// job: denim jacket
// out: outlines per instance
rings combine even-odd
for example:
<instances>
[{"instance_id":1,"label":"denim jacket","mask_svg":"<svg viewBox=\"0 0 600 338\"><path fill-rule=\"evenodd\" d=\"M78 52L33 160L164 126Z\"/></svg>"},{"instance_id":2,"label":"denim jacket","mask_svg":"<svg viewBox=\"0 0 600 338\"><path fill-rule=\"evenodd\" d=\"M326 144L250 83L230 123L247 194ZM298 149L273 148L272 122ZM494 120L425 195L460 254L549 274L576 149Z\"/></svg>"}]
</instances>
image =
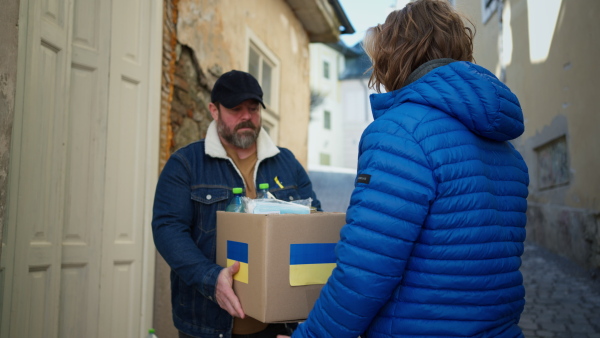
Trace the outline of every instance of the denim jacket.
<instances>
[{"instance_id":1,"label":"denim jacket","mask_svg":"<svg viewBox=\"0 0 600 338\"><path fill-rule=\"evenodd\" d=\"M232 187L246 187L242 177L220 142L215 122L211 122L206 138L175 151L167 162L159 177L154 202L152 226L156 248L171 268L171 285L173 320L177 329L191 336L227 338L231 336L233 318L217 304L215 297L217 277L223 268L216 264L216 212L225 209L233 195ZM313 198L312 205L320 210L320 203L317 199L306 171L288 149L276 147L263 129L257 140L257 162L254 175L256 187L261 183L269 183L271 192L277 199L288 200Z\"/></svg>"}]
</instances>

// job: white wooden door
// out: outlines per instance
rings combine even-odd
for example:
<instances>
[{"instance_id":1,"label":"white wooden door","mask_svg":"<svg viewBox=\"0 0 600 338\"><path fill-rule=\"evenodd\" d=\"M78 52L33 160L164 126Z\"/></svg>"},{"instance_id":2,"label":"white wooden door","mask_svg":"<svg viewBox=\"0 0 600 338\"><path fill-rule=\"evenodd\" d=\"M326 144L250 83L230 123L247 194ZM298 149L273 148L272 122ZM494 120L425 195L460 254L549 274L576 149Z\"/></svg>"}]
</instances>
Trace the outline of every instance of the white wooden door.
<instances>
[{"instance_id":1,"label":"white wooden door","mask_svg":"<svg viewBox=\"0 0 600 338\"><path fill-rule=\"evenodd\" d=\"M63 228L65 221L66 170L67 164L68 102L68 69L70 65L70 29L67 21L73 10L68 2L34 1L24 8L29 22L24 28L27 35L26 54L19 53L19 57L25 57L24 92L21 110L15 112L14 138L16 151L11 151L11 167L8 220L9 230L6 237L16 236L14 244L14 267L7 269L7 278L12 278L12 290L5 290L4 295L10 293L12 300L10 308L3 309L3 317L10 316L8 337L41 337L44 333L55 337L58 332L59 314L58 309L60 293Z\"/></svg>"},{"instance_id":2,"label":"white wooden door","mask_svg":"<svg viewBox=\"0 0 600 338\"><path fill-rule=\"evenodd\" d=\"M105 199L102 267L101 313L100 322L106 324L105 329L108 337L135 337L139 329L142 276L142 247L144 231L149 231L149 224L144 224L145 195L154 193L146 190L144 173L147 169L147 138L148 126L146 120L148 112L148 72L150 15L144 15L149 7L149 0L130 0L126 1L113 1L111 17L113 25L111 41L109 101L106 170L106 192Z\"/></svg>"},{"instance_id":3,"label":"white wooden door","mask_svg":"<svg viewBox=\"0 0 600 338\"><path fill-rule=\"evenodd\" d=\"M8 216L1 266L1 337L142 337L151 320L152 289L154 249L150 239L150 186L154 186L158 165L158 101L159 91L160 51L156 42L160 41L161 3L145 0L22 0L21 4L18 84L10 168Z\"/></svg>"}]
</instances>

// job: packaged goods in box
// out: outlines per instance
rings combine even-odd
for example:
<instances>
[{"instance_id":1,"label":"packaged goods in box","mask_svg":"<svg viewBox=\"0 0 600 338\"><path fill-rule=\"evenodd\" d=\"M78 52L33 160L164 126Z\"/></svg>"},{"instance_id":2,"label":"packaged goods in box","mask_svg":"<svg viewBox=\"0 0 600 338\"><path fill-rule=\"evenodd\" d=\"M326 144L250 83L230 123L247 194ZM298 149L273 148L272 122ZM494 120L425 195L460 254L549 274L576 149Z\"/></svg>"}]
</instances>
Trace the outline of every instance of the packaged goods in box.
<instances>
[{"instance_id":1,"label":"packaged goods in box","mask_svg":"<svg viewBox=\"0 0 600 338\"><path fill-rule=\"evenodd\" d=\"M234 290L240 299L245 314L265 323L278 322L290 322L306 319L335 265L335 246L339 239L340 230L345 223L345 213L279 214L254 214L223 212L217 212L217 263L222 266L231 266L236 260L241 263L240 271L234 276Z\"/></svg>"}]
</instances>

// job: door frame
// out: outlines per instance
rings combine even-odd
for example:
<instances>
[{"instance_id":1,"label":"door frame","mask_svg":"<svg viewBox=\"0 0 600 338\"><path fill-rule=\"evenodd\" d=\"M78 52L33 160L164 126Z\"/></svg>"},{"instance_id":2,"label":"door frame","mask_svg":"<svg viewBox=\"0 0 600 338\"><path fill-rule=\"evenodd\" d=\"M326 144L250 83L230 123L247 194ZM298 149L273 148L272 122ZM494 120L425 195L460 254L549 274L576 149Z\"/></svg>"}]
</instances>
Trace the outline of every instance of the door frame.
<instances>
[{"instance_id":1,"label":"door frame","mask_svg":"<svg viewBox=\"0 0 600 338\"><path fill-rule=\"evenodd\" d=\"M153 325L153 313L155 278L155 263L156 251L151 230L152 210L154 195L159 173L160 139L161 80L162 74L163 19L163 0L150 0L151 4L150 33L149 81L148 94L147 154L145 192L146 190L144 224L149 231L144 231L143 246L142 277L142 302L141 307L143 311L140 322L140 331L143 337Z\"/></svg>"}]
</instances>

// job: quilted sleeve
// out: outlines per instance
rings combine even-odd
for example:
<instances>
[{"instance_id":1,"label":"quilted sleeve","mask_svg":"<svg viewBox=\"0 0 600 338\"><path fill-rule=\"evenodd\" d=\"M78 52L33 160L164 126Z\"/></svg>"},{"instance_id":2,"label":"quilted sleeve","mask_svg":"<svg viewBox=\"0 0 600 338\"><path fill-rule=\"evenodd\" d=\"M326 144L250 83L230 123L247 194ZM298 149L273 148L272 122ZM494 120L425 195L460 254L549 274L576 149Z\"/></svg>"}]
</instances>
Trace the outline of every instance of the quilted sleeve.
<instances>
[{"instance_id":1,"label":"quilted sleeve","mask_svg":"<svg viewBox=\"0 0 600 338\"><path fill-rule=\"evenodd\" d=\"M406 264L429 210L429 205L435 195L435 181L425 154L406 127L389 120L377 119L364 133L361 141L358 174L346 219L347 224L342 229L340 242L336 245L337 266L322 291L306 322L299 326L292 337L356 337L363 333L381 308L390 298L401 281Z\"/></svg>"}]
</instances>

